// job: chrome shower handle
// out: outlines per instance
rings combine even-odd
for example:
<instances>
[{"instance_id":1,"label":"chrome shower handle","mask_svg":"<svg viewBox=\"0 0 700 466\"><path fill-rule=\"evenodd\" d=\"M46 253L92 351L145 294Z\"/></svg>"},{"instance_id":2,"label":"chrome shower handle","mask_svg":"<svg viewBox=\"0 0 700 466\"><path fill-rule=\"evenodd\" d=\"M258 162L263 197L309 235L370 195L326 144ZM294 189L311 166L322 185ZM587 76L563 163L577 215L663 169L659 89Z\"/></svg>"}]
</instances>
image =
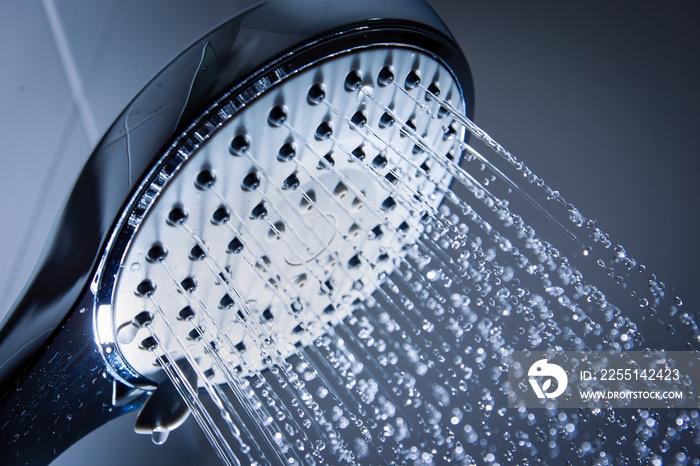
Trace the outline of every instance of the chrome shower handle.
<instances>
[{"instance_id":1,"label":"chrome shower handle","mask_svg":"<svg viewBox=\"0 0 700 466\"><path fill-rule=\"evenodd\" d=\"M115 383L105 370L102 357L92 337L92 294L87 292L47 343L42 345L41 352L14 377L5 381L0 394L0 414L2 435L0 439L0 455L3 459L3 464L47 464L81 438L96 428L113 419L140 406L143 400L133 399L119 406L113 406L114 387Z\"/></svg>"}]
</instances>

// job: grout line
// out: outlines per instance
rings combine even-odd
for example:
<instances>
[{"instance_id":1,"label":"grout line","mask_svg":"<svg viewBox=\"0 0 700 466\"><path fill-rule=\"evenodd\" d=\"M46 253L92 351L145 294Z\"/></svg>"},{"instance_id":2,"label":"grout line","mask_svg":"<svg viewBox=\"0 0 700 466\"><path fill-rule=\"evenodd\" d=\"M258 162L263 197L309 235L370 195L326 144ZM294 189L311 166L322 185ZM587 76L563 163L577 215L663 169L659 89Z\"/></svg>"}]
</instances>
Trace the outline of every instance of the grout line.
<instances>
[{"instance_id":1,"label":"grout line","mask_svg":"<svg viewBox=\"0 0 700 466\"><path fill-rule=\"evenodd\" d=\"M96 122L89 103L84 91L82 82L76 65L62 24L55 5L54 0L41 0L51 31L52 35L60 57L67 80L72 93L72 97L79 114L80 120L84 129L88 144L92 147L97 141L99 135Z\"/></svg>"}]
</instances>

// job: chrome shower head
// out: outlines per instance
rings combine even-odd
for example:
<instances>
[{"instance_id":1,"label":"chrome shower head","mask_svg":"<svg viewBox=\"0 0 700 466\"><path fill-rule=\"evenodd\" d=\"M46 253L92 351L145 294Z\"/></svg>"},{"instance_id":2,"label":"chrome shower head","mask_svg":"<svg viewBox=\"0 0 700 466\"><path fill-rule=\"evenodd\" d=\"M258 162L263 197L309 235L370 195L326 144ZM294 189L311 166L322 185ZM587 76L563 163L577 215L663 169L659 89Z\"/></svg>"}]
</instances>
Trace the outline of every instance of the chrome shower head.
<instances>
[{"instance_id":1,"label":"chrome shower head","mask_svg":"<svg viewBox=\"0 0 700 466\"><path fill-rule=\"evenodd\" d=\"M47 461L85 433L119 414L142 405L144 394L158 388L147 402L137 427L160 441L186 417L186 407L166 412L174 402L163 372L212 389L234 378L277 365L349 315L356 304L370 297L403 258L423 228L421 220L439 205L453 176L448 166L432 163L425 152L446 153L448 162L460 158L455 145L465 134L451 126L448 112L435 101L438 96L469 116L472 109L472 83L466 62L441 22L423 2L351 5L331 1L323 9L314 1L264 1L225 22L176 58L136 97L101 140L76 183L35 276L1 330L2 379L3 453L17 463ZM45 440L54 423L39 414L48 410L72 417L57 437ZM68 400L71 408L56 408L36 393L41 386ZM206 415L189 405L204 425ZM188 404L186 390L173 383ZM186 359L192 366L191 372L180 367Z\"/></svg>"}]
</instances>

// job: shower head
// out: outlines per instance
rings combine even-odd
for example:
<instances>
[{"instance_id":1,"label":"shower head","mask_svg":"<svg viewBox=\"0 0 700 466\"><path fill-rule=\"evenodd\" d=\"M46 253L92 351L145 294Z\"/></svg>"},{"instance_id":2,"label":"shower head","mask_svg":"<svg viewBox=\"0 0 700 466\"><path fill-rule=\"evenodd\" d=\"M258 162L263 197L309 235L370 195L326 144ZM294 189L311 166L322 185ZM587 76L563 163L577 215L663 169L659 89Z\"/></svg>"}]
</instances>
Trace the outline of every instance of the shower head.
<instances>
[{"instance_id":1,"label":"shower head","mask_svg":"<svg viewBox=\"0 0 700 466\"><path fill-rule=\"evenodd\" d=\"M178 56L141 91L98 143L69 197L34 276L0 330L0 371L3 456L17 464L46 462L84 434L121 413L140 407L151 391L136 427L162 442L190 411L205 425L207 418L178 382L213 389L231 379L278 365L350 314L356 304L369 298L409 251L430 211L437 209L450 184L463 130L454 128L448 107L471 117L473 102L471 77L465 59L436 15L423 2L358 2L263 1L227 20ZM174 389L186 400L173 413ZM445 154L445 164L434 163L427 152ZM52 398L41 396L41 390L51 390Z\"/></svg>"},{"instance_id":2,"label":"shower head","mask_svg":"<svg viewBox=\"0 0 700 466\"><path fill-rule=\"evenodd\" d=\"M401 86L419 96L420 92L409 80L423 74L440 83L441 92L461 102L461 91L444 67L427 55L411 49L364 49L322 61L284 79L283 85L237 107L240 94L216 103L205 119L172 145L131 204L139 208L123 220L132 227L122 228L97 282L97 335L101 348L120 347L106 355L112 366L133 368L140 376L158 371L152 355L142 349L150 345L134 338L161 308L176 312L180 320L194 319L196 307L218 312L211 319L234 347L253 348L260 345L250 339L262 333L253 320L275 323L276 339L288 343L285 358L295 345L307 345L320 334L328 323L336 324L350 313L354 302L368 298L416 238L422 209L436 208L443 196L436 186L449 184L449 173L441 166L427 167L427 153L410 154L415 144L405 133L415 131L443 154L453 150L454 137L445 137L444 120L415 113L411 99L395 105L396 75ZM246 367L262 369L267 366L259 352L241 351ZM183 339L201 330L185 324L178 329ZM414 130L393 121L400 116L413 119ZM166 334L165 322L156 320L151 327L158 333ZM411 198L413 192L422 193L426 206ZM193 353L196 360L204 356L202 347ZM212 378L217 383L224 383L220 375ZM300 322L314 323L302 330Z\"/></svg>"}]
</instances>

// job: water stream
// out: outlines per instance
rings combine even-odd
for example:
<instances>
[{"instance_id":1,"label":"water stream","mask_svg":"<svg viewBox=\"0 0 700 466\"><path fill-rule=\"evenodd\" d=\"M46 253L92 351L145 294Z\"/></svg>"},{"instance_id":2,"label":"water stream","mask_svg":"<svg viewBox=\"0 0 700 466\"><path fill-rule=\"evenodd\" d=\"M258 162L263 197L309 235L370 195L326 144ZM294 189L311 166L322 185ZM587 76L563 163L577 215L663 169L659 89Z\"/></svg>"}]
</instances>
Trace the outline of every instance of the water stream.
<instances>
[{"instance_id":1,"label":"water stream","mask_svg":"<svg viewBox=\"0 0 700 466\"><path fill-rule=\"evenodd\" d=\"M278 205L264 197L256 215L289 250L288 261L306 264L302 275L290 276L276 263L263 260L251 251L265 247L240 218L227 226L239 239L237 252L249 266L249 272L281 305L305 343L294 345L272 320L260 319L226 266L207 253L207 242L185 223L182 228L200 248L210 274L224 287L246 335L245 344L214 330L222 326L193 288L166 271L193 310L190 337L168 336L179 341L179 352L198 370L199 388L191 386L156 332L154 350L225 464L602 464L700 464L699 410L663 409L573 409L509 407L507 379L510 356L515 351L622 351L656 349L698 352L698 328L678 297L667 295L665 285L589 219L440 95L438 87L415 81L412 93L396 82L386 82L442 128L443 140L453 142L446 153L364 86L356 87L357 100L385 115L384 124L399 127L406 150L383 137L379 126L359 113L345 113L330 100L318 101L362 137L370 157L325 134L344 157L355 158L357 167L391 193L387 199L374 199L330 163L325 168L343 181L340 189L302 194L305 205L317 212L326 229L356 250L347 267L373 266L382 259L393 261L393 273L368 274L359 279L344 271L356 291L373 290L364 300L349 301L318 273L327 265L314 248L328 241L317 228L281 230L296 206ZM400 248L390 242L377 258L352 244L352 230L341 229L315 197L322 196L340 204L347 194L376 220L372 240L397 231ZM307 281L327 293L331 304L327 308L301 312L309 303L299 290ZM402 182L402 172L379 171L396 159L425 179L418 188ZM297 144L313 151L313 146L292 123L282 120L280 125L296 136ZM319 317L342 308L353 312L334 326ZM411 213L399 223L385 215L396 202ZM220 198L229 215L238 215L215 186L206 195ZM210 359L204 363L188 353L195 343ZM257 368L245 356L257 352L269 369ZM452 178L450 185L430 172L438 167ZM209 400L200 402L194 395L198 388L208 394ZM318 176L299 163L298 172L311 178ZM264 179L265 167L246 154ZM221 374L226 383L208 382L214 373ZM174 320L165 312L156 312L155 319ZM298 188L294 179L278 190ZM461 134L469 134L469 144L461 141ZM319 164L324 163L324 153L317 152ZM153 308L161 309L154 294Z\"/></svg>"}]
</instances>

